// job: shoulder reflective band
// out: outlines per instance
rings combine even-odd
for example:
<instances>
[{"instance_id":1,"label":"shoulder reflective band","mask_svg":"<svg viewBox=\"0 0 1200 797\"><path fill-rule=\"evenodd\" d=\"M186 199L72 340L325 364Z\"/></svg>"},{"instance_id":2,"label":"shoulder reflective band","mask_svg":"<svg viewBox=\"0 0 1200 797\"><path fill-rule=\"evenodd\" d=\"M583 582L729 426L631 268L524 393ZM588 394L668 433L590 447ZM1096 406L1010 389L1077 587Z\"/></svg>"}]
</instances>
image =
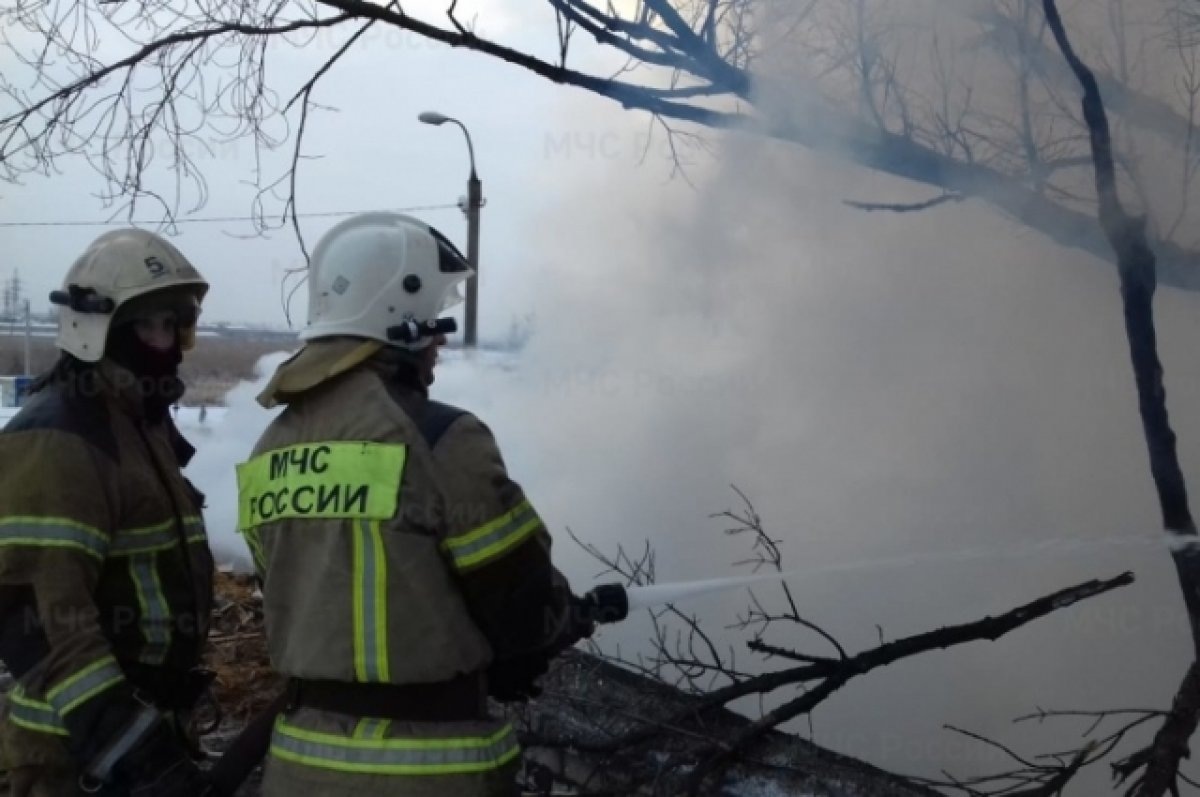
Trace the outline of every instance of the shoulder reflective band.
<instances>
[{"instance_id":1,"label":"shoulder reflective band","mask_svg":"<svg viewBox=\"0 0 1200 797\"><path fill-rule=\"evenodd\" d=\"M504 554L533 534L541 525L540 518L526 499L504 514L461 536L445 539L444 546L451 556L457 571L464 571L481 566Z\"/></svg>"},{"instance_id":2,"label":"shoulder reflective band","mask_svg":"<svg viewBox=\"0 0 1200 797\"><path fill-rule=\"evenodd\" d=\"M297 518L341 518L383 520L395 515L399 485L406 458L406 447L402 445L361 442L325 442L300 445L270 451L237 466L239 493L239 528L244 530L277 520Z\"/></svg>"}]
</instances>

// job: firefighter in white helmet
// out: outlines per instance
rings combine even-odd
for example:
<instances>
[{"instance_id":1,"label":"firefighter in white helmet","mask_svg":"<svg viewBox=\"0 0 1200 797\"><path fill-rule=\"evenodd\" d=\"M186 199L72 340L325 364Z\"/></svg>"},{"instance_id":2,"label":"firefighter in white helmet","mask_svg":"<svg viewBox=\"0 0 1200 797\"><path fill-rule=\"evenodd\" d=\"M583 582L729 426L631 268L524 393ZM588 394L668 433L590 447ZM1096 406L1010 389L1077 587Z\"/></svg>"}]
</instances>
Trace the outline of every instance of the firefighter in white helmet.
<instances>
[{"instance_id":1,"label":"firefighter in white helmet","mask_svg":"<svg viewBox=\"0 0 1200 797\"><path fill-rule=\"evenodd\" d=\"M0 631L0 657L16 680L0 719L0 753L12 795L195 795L206 793L207 781L192 758L197 749L188 722L193 705L208 684L198 669L211 610L213 565L201 517L202 498L181 472L194 451L174 427L168 409L183 393L176 369L194 339L197 314L209 286L182 253L163 238L140 229L122 229L99 236L76 261L51 299L59 307L58 363L34 384L31 398L0 434Z\"/></svg>"},{"instance_id":2,"label":"firefighter in white helmet","mask_svg":"<svg viewBox=\"0 0 1200 797\"><path fill-rule=\"evenodd\" d=\"M455 323L441 314L457 300L459 286L472 272L463 257L441 233L410 216L372 212L346 220L329 231L314 249L309 276L310 308L303 348L281 366L259 400L267 407L286 405L239 469L239 522L262 580L271 664L289 679L289 703L274 726L264 783L265 795L513 795L520 752L512 727L488 714L487 697L523 701L537 692L535 681L555 654L591 632L591 623L572 609L576 600L551 561L549 535L521 488L508 474L492 433L474 414L428 399L438 350Z\"/></svg>"}]
</instances>

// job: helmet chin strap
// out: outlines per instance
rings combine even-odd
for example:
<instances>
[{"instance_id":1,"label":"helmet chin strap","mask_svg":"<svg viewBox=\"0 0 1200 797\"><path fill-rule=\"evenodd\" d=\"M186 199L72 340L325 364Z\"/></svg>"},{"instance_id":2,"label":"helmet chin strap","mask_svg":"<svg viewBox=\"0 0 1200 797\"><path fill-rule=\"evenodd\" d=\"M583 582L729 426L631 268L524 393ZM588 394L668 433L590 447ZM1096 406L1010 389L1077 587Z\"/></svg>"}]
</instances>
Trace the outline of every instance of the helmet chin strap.
<instances>
[{"instance_id":1,"label":"helmet chin strap","mask_svg":"<svg viewBox=\"0 0 1200 797\"><path fill-rule=\"evenodd\" d=\"M411 344L419 342L422 338L429 338L451 334L457 331L457 321L452 318L440 318L418 323L414 320L408 320L398 325L390 327L385 331L389 341Z\"/></svg>"}]
</instances>

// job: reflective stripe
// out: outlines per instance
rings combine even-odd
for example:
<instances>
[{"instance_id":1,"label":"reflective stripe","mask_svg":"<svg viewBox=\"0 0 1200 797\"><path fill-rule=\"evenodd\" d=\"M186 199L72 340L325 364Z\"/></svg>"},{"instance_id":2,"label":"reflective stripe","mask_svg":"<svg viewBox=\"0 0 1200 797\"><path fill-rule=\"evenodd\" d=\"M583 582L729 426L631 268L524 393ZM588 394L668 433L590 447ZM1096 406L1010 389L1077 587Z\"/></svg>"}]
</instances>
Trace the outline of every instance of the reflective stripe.
<instances>
[{"instance_id":1,"label":"reflective stripe","mask_svg":"<svg viewBox=\"0 0 1200 797\"><path fill-rule=\"evenodd\" d=\"M48 690L46 696L48 702L61 717L98 694L124 681L124 674L114 658L110 655L93 662Z\"/></svg>"},{"instance_id":2,"label":"reflective stripe","mask_svg":"<svg viewBox=\"0 0 1200 797\"><path fill-rule=\"evenodd\" d=\"M285 519L367 519L382 520L392 517L396 512L399 487L408 451L404 445L367 442L331 441L296 445L267 452L237 465L238 498L238 528L242 530Z\"/></svg>"},{"instance_id":3,"label":"reflective stripe","mask_svg":"<svg viewBox=\"0 0 1200 797\"><path fill-rule=\"evenodd\" d=\"M510 511L464 535L447 539L444 544L453 559L456 569L463 570L478 566L504 553L531 535L542 523L526 499Z\"/></svg>"},{"instance_id":4,"label":"reflective stripe","mask_svg":"<svg viewBox=\"0 0 1200 797\"><path fill-rule=\"evenodd\" d=\"M392 721L388 719L370 718L362 718L356 725L353 735L356 738L379 739L384 739Z\"/></svg>"},{"instance_id":5,"label":"reflective stripe","mask_svg":"<svg viewBox=\"0 0 1200 797\"><path fill-rule=\"evenodd\" d=\"M511 726L507 725L494 734L484 737L359 739L307 730L291 725L282 716L276 724L271 746L272 754L283 760L315 767L353 773L393 775L448 775L480 772L500 768L520 755L520 747Z\"/></svg>"},{"instance_id":6,"label":"reflective stripe","mask_svg":"<svg viewBox=\"0 0 1200 797\"><path fill-rule=\"evenodd\" d=\"M142 635L146 643L139 655L139 661L146 664L159 665L165 662L171 640L172 624L169 606L163 593L157 567L157 555L153 553L139 553L130 556L130 575L135 586L139 609L139 624Z\"/></svg>"},{"instance_id":7,"label":"reflective stripe","mask_svg":"<svg viewBox=\"0 0 1200 797\"><path fill-rule=\"evenodd\" d=\"M62 736L69 735L59 715L49 703L38 701L28 696L19 683L9 694L10 707L9 716L13 723L30 730Z\"/></svg>"},{"instance_id":8,"label":"reflective stripe","mask_svg":"<svg viewBox=\"0 0 1200 797\"><path fill-rule=\"evenodd\" d=\"M387 567L379 521L357 521L353 527L353 621L355 670L356 680L363 682L387 682L389 678L387 643L386 585Z\"/></svg>"},{"instance_id":9,"label":"reflective stripe","mask_svg":"<svg viewBox=\"0 0 1200 797\"><path fill-rule=\"evenodd\" d=\"M261 539L258 533L255 529L247 529L243 531L243 535L250 550L254 565L260 578L264 575L266 571L264 554Z\"/></svg>"},{"instance_id":10,"label":"reflective stripe","mask_svg":"<svg viewBox=\"0 0 1200 797\"><path fill-rule=\"evenodd\" d=\"M203 542L207 543L208 539L203 519L198 516L185 516L183 519L185 541L189 543Z\"/></svg>"},{"instance_id":11,"label":"reflective stripe","mask_svg":"<svg viewBox=\"0 0 1200 797\"><path fill-rule=\"evenodd\" d=\"M71 548L83 551L101 560L106 557L109 546L109 538L98 529L66 518L38 517L7 517L0 519L0 546L57 547Z\"/></svg>"},{"instance_id":12,"label":"reflective stripe","mask_svg":"<svg viewBox=\"0 0 1200 797\"><path fill-rule=\"evenodd\" d=\"M116 533L111 551L113 555L119 556L153 552L168 549L175 546L178 541L175 518L153 526L129 530L120 530Z\"/></svg>"},{"instance_id":13,"label":"reflective stripe","mask_svg":"<svg viewBox=\"0 0 1200 797\"><path fill-rule=\"evenodd\" d=\"M136 529L120 530L116 533L110 554L121 556L162 551L177 547L179 540L179 533L176 520L173 518L155 525ZM207 541L202 520L196 516L188 516L183 519L183 535L187 543Z\"/></svg>"}]
</instances>

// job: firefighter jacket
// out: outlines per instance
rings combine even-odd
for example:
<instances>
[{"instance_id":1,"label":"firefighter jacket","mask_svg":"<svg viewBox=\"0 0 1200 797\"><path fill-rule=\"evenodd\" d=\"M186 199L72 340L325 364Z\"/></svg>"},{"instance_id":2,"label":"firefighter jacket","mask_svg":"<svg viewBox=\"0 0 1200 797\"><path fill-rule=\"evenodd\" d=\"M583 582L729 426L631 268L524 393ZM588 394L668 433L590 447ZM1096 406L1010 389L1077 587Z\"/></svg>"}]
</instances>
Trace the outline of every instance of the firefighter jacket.
<instances>
[{"instance_id":1,"label":"firefighter jacket","mask_svg":"<svg viewBox=\"0 0 1200 797\"><path fill-rule=\"evenodd\" d=\"M52 764L77 767L94 761L100 750L121 750L119 735L147 700L164 709L180 708L206 637L212 600L213 564L200 514L202 498L180 472L193 452L166 415L148 417L136 377L107 361L54 380L34 395L0 434L0 657L16 679L0 724L0 744L8 767Z\"/></svg>"},{"instance_id":2,"label":"firefighter jacket","mask_svg":"<svg viewBox=\"0 0 1200 797\"><path fill-rule=\"evenodd\" d=\"M276 383L304 384L303 391L284 398L287 408L266 430L248 462L239 465L239 522L263 582L265 620L273 667L291 678L352 684L439 685L472 675L485 691L484 674L494 660L550 652L554 637L560 631L570 594L550 559L550 536L523 491L508 475L492 432L474 414L428 400L417 380L403 378L384 351L351 369L313 382L293 375ZM280 762L373 778L383 775L455 775L508 771L520 753L510 726L485 717L467 723L375 723L365 729L351 718L303 710L279 718L270 749L276 773ZM317 341L301 351L300 359L351 362L337 344ZM259 399L274 403L277 393Z\"/></svg>"}]
</instances>

